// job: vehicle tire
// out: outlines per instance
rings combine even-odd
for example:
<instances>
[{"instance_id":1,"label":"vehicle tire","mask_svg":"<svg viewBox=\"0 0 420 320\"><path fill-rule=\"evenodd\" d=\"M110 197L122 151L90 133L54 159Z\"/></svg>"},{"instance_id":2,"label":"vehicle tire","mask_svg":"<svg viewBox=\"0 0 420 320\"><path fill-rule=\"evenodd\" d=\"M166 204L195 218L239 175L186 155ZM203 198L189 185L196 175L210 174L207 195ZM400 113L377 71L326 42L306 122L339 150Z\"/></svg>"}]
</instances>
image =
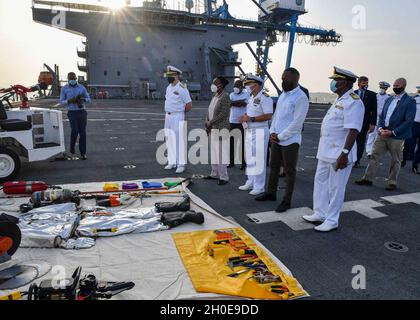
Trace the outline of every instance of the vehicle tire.
<instances>
[{"instance_id":1,"label":"vehicle tire","mask_svg":"<svg viewBox=\"0 0 420 320\"><path fill-rule=\"evenodd\" d=\"M14 179L20 170L21 166L21 162L19 156L13 151L9 149L0 147L0 183L2 183L13 180Z\"/></svg>"}]
</instances>

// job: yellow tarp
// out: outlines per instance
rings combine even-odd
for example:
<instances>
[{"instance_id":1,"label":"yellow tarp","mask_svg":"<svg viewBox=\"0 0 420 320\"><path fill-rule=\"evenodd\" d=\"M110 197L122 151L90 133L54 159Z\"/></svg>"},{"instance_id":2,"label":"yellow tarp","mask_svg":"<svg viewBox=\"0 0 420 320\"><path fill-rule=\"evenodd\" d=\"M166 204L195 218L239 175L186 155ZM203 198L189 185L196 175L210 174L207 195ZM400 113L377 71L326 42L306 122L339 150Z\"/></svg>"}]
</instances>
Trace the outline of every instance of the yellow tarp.
<instances>
[{"instance_id":1,"label":"yellow tarp","mask_svg":"<svg viewBox=\"0 0 420 320\"><path fill-rule=\"evenodd\" d=\"M205 231L186 233L179 233L173 234L173 239L194 286L197 292L206 293L212 293L256 299L265 299L278 300L293 299L307 295L296 279L282 271L278 265L259 247L255 243L246 233L242 228L227 229L228 230L233 230L246 244L250 248L255 251L259 258L268 268L271 273L280 276L283 282L279 283L261 284L251 278L253 274L252 270L240 275L236 278L228 277L229 274L245 269L245 268L237 268L233 271L227 264L230 257L238 256L238 253L229 245L212 245L216 239L216 235L214 231ZM289 289L289 293L280 294L271 292L271 285L284 285ZM212 246L214 254L213 257L209 255L209 245Z\"/></svg>"}]
</instances>

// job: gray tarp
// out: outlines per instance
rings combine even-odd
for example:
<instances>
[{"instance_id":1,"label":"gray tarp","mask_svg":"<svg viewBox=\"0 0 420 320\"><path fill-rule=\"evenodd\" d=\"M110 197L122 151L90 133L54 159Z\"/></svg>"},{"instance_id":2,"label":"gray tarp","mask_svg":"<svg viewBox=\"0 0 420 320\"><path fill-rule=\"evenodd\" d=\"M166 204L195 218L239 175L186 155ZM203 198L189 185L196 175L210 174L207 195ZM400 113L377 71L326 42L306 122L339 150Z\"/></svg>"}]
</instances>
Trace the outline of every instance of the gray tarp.
<instances>
[{"instance_id":1,"label":"gray tarp","mask_svg":"<svg viewBox=\"0 0 420 320\"><path fill-rule=\"evenodd\" d=\"M187 190L193 202L191 206L193 210L200 211L204 213L206 219L204 225L186 224L174 229L158 232L131 234L115 237L98 239L95 246L86 250L75 250L27 248L20 248L13 258L20 260L40 259L48 262L53 266L63 266L70 277L76 266L83 266L83 273L94 273L101 279L112 281L133 281L136 285L133 290L123 293L114 299L163 299L167 300L186 299L216 299L233 298L212 294L202 294L196 292L179 255L171 235L173 233L238 227L237 224L223 217L210 208L206 203ZM78 189L84 191L100 190L104 183L90 183L78 185L63 186L70 189ZM153 206L156 201L174 201L179 199L170 196L158 196L144 199L144 206ZM291 273L279 260L266 250L273 260L286 272ZM164 179L159 181L179 181L175 179ZM51 278L51 273L42 278ZM257 244L264 248L259 242L254 239Z\"/></svg>"}]
</instances>

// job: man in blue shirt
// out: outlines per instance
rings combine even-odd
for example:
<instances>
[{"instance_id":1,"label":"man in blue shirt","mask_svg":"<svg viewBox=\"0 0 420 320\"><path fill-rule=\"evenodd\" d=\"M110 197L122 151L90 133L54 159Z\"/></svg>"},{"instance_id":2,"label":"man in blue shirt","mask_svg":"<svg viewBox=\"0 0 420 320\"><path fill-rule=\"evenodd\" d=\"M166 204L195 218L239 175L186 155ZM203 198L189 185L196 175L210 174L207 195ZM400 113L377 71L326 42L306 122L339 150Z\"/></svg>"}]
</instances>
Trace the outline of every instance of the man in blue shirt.
<instances>
[{"instance_id":1,"label":"man in blue shirt","mask_svg":"<svg viewBox=\"0 0 420 320\"><path fill-rule=\"evenodd\" d=\"M71 132L70 152L74 158L75 150L75 146L78 136L79 138L79 149L82 160L87 160L86 153L86 137L87 115L85 107L85 103L89 103L91 100L89 95L85 87L77 82L77 78L75 73L71 72L68 75L68 84L62 88L60 96L60 104L66 106L68 110L68 118L70 122Z\"/></svg>"}]
</instances>

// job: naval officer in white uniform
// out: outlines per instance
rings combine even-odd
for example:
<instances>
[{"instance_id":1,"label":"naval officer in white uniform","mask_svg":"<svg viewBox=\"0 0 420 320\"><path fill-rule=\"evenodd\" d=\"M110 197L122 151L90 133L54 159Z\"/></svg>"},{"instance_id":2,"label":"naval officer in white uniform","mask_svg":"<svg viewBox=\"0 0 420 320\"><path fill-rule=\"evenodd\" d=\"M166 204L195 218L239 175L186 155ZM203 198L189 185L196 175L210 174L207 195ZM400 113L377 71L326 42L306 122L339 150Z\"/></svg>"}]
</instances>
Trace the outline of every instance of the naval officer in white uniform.
<instances>
[{"instance_id":1,"label":"naval officer in white uniform","mask_svg":"<svg viewBox=\"0 0 420 320\"><path fill-rule=\"evenodd\" d=\"M250 94L246 110L246 114L239 118L245 129L245 156L247 167L246 172L248 178L246 184L238 188L243 191L250 191L250 194L256 196L265 192L267 153L269 138L269 122L272 118L273 114L273 101L264 91L263 85L264 80L258 76L248 75L245 80L244 84Z\"/></svg>"},{"instance_id":2,"label":"naval officer in white uniform","mask_svg":"<svg viewBox=\"0 0 420 320\"><path fill-rule=\"evenodd\" d=\"M186 161L186 143L184 135L184 129L186 125L185 114L192 109L192 100L189 92L186 86L181 81L182 71L172 66L168 66L165 76L167 77L169 84L166 91L165 110L166 115L165 120L165 136L168 153L168 165L164 168L167 170L177 169L175 173L180 174L185 171Z\"/></svg>"},{"instance_id":3,"label":"naval officer in white uniform","mask_svg":"<svg viewBox=\"0 0 420 320\"><path fill-rule=\"evenodd\" d=\"M390 97L390 96L387 92L387 90L392 86L387 82L383 81L379 83L380 92L377 95L377 120L379 124L379 119L382 113L385 103ZM366 147L366 152L369 158L371 157L374 143L378 135L378 127L376 126L373 132L368 135L368 139Z\"/></svg>"},{"instance_id":4,"label":"naval officer in white uniform","mask_svg":"<svg viewBox=\"0 0 420 320\"><path fill-rule=\"evenodd\" d=\"M339 225L340 212L344 202L346 187L354 164L357 160L357 149L355 142L359 133L362 128L365 109L363 103L358 95L354 93L353 86L358 77L349 71L341 69L335 67L330 90L339 96L329 110L322 123L321 132L321 136L318 149L318 164L315 178L313 199L314 214L302 217L305 220L312 223L323 223L314 229L320 232L328 232L337 229Z\"/></svg>"}]
</instances>

